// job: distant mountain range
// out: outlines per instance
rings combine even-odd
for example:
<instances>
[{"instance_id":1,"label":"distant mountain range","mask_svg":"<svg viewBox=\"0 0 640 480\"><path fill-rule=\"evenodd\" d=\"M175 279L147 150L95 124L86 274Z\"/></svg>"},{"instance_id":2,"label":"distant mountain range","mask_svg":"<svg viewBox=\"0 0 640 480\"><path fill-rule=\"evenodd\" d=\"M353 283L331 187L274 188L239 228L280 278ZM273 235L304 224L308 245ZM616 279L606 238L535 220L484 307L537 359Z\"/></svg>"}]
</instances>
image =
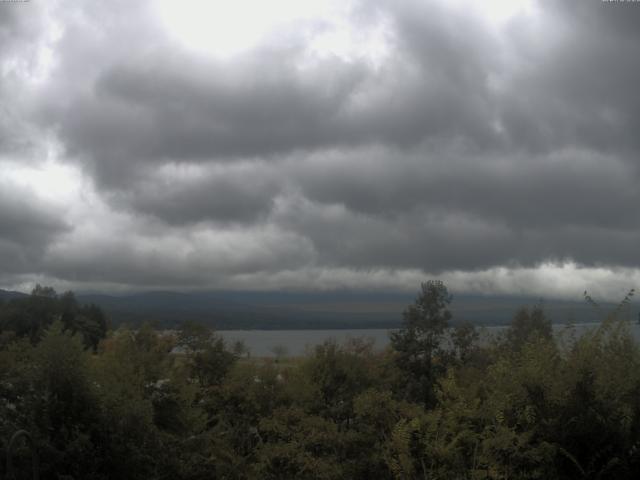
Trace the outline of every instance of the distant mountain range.
<instances>
[{"instance_id":1,"label":"distant mountain range","mask_svg":"<svg viewBox=\"0 0 640 480\"><path fill-rule=\"evenodd\" d=\"M28 295L26 294L21 292L13 291L9 291L0 289L0 301L4 301L9 300L15 298L25 297Z\"/></svg>"},{"instance_id":2,"label":"distant mountain range","mask_svg":"<svg viewBox=\"0 0 640 480\"><path fill-rule=\"evenodd\" d=\"M224 292L187 292L156 291L121 295L113 295L93 293L78 293L77 297L80 303L96 303L106 312L114 325L125 323L135 325L148 321L162 327L171 328L186 320L192 320L208 324L217 329L324 329L347 328L392 328L400 326L403 310L415 300L415 294L341 291L321 292ZM541 299L527 297L507 296L455 295L451 307L454 322L469 321L478 325L503 325L509 322L519 307L537 305ZM554 323L565 323L570 321L576 323L597 321L594 309L580 299L573 301L555 300L543 301L543 306ZM0 299L5 300L25 296L24 293L0 290ZM638 318L638 308L634 305L629 313L632 319ZM604 310L616 308L614 304L601 304Z\"/></svg>"}]
</instances>

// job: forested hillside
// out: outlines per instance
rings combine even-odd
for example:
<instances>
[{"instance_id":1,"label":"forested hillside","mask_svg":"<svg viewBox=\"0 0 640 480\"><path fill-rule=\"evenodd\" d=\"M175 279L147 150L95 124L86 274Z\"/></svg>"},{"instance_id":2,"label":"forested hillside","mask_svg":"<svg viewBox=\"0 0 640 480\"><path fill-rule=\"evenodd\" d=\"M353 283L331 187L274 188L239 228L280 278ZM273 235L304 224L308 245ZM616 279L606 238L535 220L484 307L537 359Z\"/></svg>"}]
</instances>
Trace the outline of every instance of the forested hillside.
<instances>
[{"instance_id":1,"label":"forested hillside","mask_svg":"<svg viewBox=\"0 0 640 480\"><path fill-rule=\"evenodd\" d=\"M227 345L214 332L198 324L185 323L175 335L164 335L150 327L109 330L99 307L79 305L71 293L61 295L40 286L30 297L11 300L0 305L0 459L10 454L17 478L31 478L31 450L20 441L7 453L9 437L22 428L32 436L42 479L434 479L631 479L640 474L640 349L628 333L627 300L618 310L603 315L602 324L588 334L552 336L551 324L542 307L523 308L515 313L509 330L481 347L474 326L466 324L451 328L450 296L442 282L424 283L415 302L404 310L402 328L392 336L390 349L377 354L365 340L354 340L343 346L327 341L304 358L252 359L240 345Z\"/></svg>"}]
</instances>

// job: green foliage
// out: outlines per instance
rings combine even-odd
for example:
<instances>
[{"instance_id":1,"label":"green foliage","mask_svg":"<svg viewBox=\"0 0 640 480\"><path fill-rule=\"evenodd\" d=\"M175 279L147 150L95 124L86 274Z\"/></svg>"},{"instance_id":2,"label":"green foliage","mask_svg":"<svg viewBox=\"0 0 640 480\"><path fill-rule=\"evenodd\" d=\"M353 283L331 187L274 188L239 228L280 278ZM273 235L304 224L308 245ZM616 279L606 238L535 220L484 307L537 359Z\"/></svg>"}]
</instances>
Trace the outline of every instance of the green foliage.
<instances>
[{"instance_id":1,"label":"green foliage","mask_svg":"<svg viewBox=\"0 0 640 480\"><path fill-rule=\"evenodd\" d=\"M229 349L217 334L197 324L185 324L177 334L157 331L148 324L136 330L124 328L93 336L85 318L100 316L77 304L72 294L59 295L45 287L37 287L30 298L0 305L3 329L0 338L0 438L6 439L19 428L31 432L41 460L41 478L105 479L323 479L383 480L402 479L632 479L640 474L640 350L621 314L608 315L600 326L565 343L552 335L549 321L540 307L519 310L502 339L482 345L473 326L463 325L448 330L450 296L442 283L427 282L415 303L405 311L404 324L386 352L376 352L369 341L357 338L343 345L330 341L316 347L303 358L241 358L242 349ZM29 478L27 450L19 448L15 455L21 478ZM6 457L6 443L0 442L0 456Z\"/></svg>"},{"instance_id":2,"label":"green foliage","mask_svg":"<svg viewBox=\"0 0 640 480\"><path fill-rule=\"evenodd\" d=\"M100 308L95 305L79 305L73 293L69 291L59 296L53 288L36 285L30 296L23 298L17 298L0 305L0 336L4 338L14 337L27 338L33 343L37 343L42 337L45 330L57 320L61 321L64 330L73 333L79 333L85 346L95 349L101 339L106 336L108 325L106 317Z\"/></svg>"},{"instance_id":3,"label":"green foliage","mask_svg":"<svg viewBox=\"0 0 640 480\"><path fill-rule=\"evenodd\" d=\"M506 340L510 349L517 351L529 342L534 341L539 338L546 340L551 340L553 332L550 319L546 317L542 306L535 306L532 308L522 307L516 313L506 333Z\"/></svg>"},{"instance_id":4,"label":"green foliage","mask_svg":"<svg viewBox=\"0 0 640 480\"><path fill-rule=\"evenodd\" d=\"M260 421L259 428L262 441L257 448L255 462L250 477L263 480L276 479L289 479L302 478L320 480L344 479L339 459L339 453L341 449L341 437L335 424L318 416L310 415L298 408L292 407L275 410L271 416Z\"/></svg>"},{"instance_id":5,"label":"green foliage","mask_svg":"<svg viewBox=\"0 0 640 480\"><path fill-rule=\"evenodd\" d=\"M184 350L189 371L189 375L197 379L201 386L208 387L219 385L226 374L238 358L240 351L237 346L234 352L228 350L223 339L206 326L191 322L185 322L179 332L177 345Z\"/></svg>"},{"instance_id":6,"label":"green foliage","mask_svg":"<svg viewBox=\"0 0 640 480\"><path fill-rule=\"evenodd\" d=\"M452 346L457 357L460 362L465 363L475 352L480 335L476 328L472 323L465 322L453 328L451 335L451 340Z\"/></svg>"},{"instance_id":7,"label":"green foliage","mask_svg":"<svg viewBox=\"0 0 640 480\"><path fill-rule=\"evenodd\" d=\"M448 308L452 298L444 284L440 281L429 281L421 285L421 291L414 304L409 306L404 312L402 328L391 335L391 344L395 352L396 363L405 376L401 380L405 387L405 394L407 399L422 402L427 406L433 406L435 401L435 386L437 379L444 371L443 363L438 361L438 356L443 357L442 342L452 316Z\"/></svg>"},{"instance_id":8,"label":"green foliage","mask_svg":"<svg viewBox=\"0 0 640 480\"><path fill-rule=\"evenodd\" d=\"M327 341L321 345L316 346L313 355L308 358L301 367L317 393L316 411L347 429L354 416L353 407L353 398L375 383L372 377L374 373L370 367L371 350L367 348L360 350L355 350L339 346L335 341Z\"/></svg>"}]
</instances>

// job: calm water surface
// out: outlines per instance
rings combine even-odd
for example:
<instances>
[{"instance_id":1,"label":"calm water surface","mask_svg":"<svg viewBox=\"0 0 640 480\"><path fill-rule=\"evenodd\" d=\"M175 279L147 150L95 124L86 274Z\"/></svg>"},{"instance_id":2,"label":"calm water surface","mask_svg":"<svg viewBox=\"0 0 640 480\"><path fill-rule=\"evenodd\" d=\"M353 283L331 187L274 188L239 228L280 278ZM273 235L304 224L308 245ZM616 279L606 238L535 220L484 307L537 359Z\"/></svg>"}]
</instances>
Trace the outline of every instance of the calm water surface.
<instances>
[{"instance_id":1,"label":"calm water surface","mask_svg":"<svg viewBox=\"0 0 640 480\"><path fill-rule=\"evenodd\" d=\"M275 356L274 348L284 347L287 355L296 356L305 354L309 350L329 339L333 339L340 343L345 343L348 339L365 337L373 340L375 349L383 349L389 344L389 333L393 330L381 329L341 329L337 330L231 330L218 332L229 342L243 341L253 356ZM507 327L500 326L493 326L480 328L482 338L488 338L499 333ZM593 323L591 324L579 324L575 326L575 333L580 334L598 325ZM636 339L640 341L640 324L631 324L631 331ZM561 324L555 324L554 329L559 333L565 330L568 326Z\"/></svg>"}]
</instances>

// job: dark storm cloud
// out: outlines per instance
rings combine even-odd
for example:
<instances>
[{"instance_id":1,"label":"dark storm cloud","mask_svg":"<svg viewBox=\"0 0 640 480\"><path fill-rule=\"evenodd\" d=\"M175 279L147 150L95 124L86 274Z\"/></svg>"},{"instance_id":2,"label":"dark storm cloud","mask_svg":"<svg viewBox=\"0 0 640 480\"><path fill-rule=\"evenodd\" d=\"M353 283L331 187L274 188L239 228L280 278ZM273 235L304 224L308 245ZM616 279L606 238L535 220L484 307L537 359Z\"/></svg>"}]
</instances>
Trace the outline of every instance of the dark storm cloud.
<instances>
[{"instance_id":1,"label":"dark storm cloud","mask_svg":"<svg viewBox=\"0 0 640 480\"><path fill-rule=\"evenodd\" d=\"M38 47L44 38L45 15L44 8L35 2L25 3L18 5L11 2L0 3L0 99L0 154L21 154L34 150L33 129L31 119L27 118L21 97L23 84L30 74L38 68Z\"/></svg>"},{"instance_id":2,"label":"dark storm cloud","mask_svg":"<svg viewBox=\"0 0 640 480\"><path fill-rule=\"evenodd\" d=\"M538 1L531 16L515 17L499 25L477 13L482 11L445 2L375 0L356 4L349 19L354 29L364 31L380 20L388 28L387 53L376 63L364 56L313 55L308 49L309 30L292 30L225 61L188 51L162 31L148 2L68 5L52 14L65 28L56 44L52 74L34 89L27 109L8 103L0 113L0 149L6 150L16 131L8 113L54 134L64 148L63 159L80 166L113 218L105 214L104 230L78 222L63 242L52 243L61 231L55 213L40 210L25 213L25 223L0 232L6 254L18 258L25 238L40 238L29 251L49 250L43 268L54 277L133 284L205 285L244 275L283 275L283 271L330 268L365 272L375 269L421 269L426 272L475 271L497 267L535 266L547 261L574 261L581 265L640 267L634 249L640 239L639 187L640 75L640 6L629 3ZM35 48L29 38L35 22L13 9L10 16L0 17L0 39L13 39L0 46L2 56ZM12 100L6 77L0 84L2 98ZM24 206L15 204L3 213L25 211Z\"/></svg>"},{"instance_id":3,"label":"dark storm cloud","mask_svg":"<svg viewBox=\"0 0 640 480\"><path fill-rule=\"evenodd\" d=\"M234 65L211 63L203 65L195 59L183 58L168 60L160 55L143 59L143 63L134 62L112 66L101 73L88 93L51 107L46 117L55 119L60 132L72 151L92 161L101 181L113 186L126 181L132 171L168 161L229 161L244 157L266 156L280 152L313 147L332 142L341 137L339 121L340 109L362 74L362 69L336 61L316 71L297 75L292 63L291 51L262 52Z\"/></svg>"},{"instance_id":4,"label":"dark storm cloud","mask_svg":"<svg viewBox=\"0 0 640 480\"><path fill-rule=\"evenodd\" d=\"M168 161L228 161L240 158L282 155L298 151L390 142L400 146L413 145L427 138L461 139L485 146L499 141L490 121L495 109L485 82L491 63L492 39L470 19L460 15L453 20L456 28L443 28L450 13L439 7L425 16L426 10L380 13L397 16L398 55L391 55L379 70L363 61L346 61L333 56L301 65L307 55L304 35L290 37L291 44L262 47L230 62L207 59L176 49L168 55L162 42L153 45L131 44L130 53L73 78L76 88L64 91L54 84L48 95L44 118L56 126L70 151L92 162L100 180L112 187L131 178L130 173ZM104 44L92 38L95 57L105 48L118 50L121 46L110 46L123 36L107 26L100 36ZM60 80L65 86L71 82L65 71L78 72L72 57L64 59ZM63 40L63 44L76 44L83 35L92 35L76 27ZM91 55L89 50L77 58L84 63Z\"/></svg>"},{"instance_id":5,"label":"dark storm cloud","mask_svg":"<svg viewBox=\"0 0 640 480\"><path fill-rule=\"evenodd\" d=\"M442 122L449 113L456 122L442 128L449 139L428 135L418 147L364 152L337 160L335 155L300 168L298 179L308 197L324 204L345 206L345 218L319 218L294 224L297 231L309 231L327 262L357 266L419 266L427 271L454 269L472 270L497 265L535 265L548 260L578 262L583 265L639 265L633 246L639 238L640 216L634 206L639 202L638 148L640 64L635 54L640 40L627 18L620 30L615 27L625 14L640 21L640 9L611 12L601 2L583 2L589 5L561 9L548 5L539 6L547 24L533 26L514 21L502 51L491 51L500 44L463 22L445 22L446 27L431 26L424 7L401 2L394 16L404 53L423 65L422 81L441 75L457 93L460 104L445 97L446 112L424 108L425 118L416 123L423 129L427 121ZM326 235L327 231L341 232L337 237ZM456 222L456 218L468 218L470 222ZM464 110L456 107L465 102Z\"/></svg>"},{"instance_id":6,"label":"dark storm cloud","mask_svg":"<svg viewBox=\"0 0 640 480\"><path fill-rule=\"evenodd\" d=\"M401 168L395 160L403 155L396 150L376 150L355 154L341 154L317 158L296 166L293 173L308 198L324 203L341 203L353 212L382 217L409 213L413 211L466 214L482 219L502 223L514 229L533 228L553 228L572 225L626 229L640 228L640 214L631 207L640 201L637 176L632 167L619 160L585 151L566 151L544 156L513 154L506 156L473 156L465 151L436 151L430 149L419 149L404 157Z\"/></svg>"},{"instance_id":7,"label":"dark storm cloud","mask_svg":"<svg viewBox=\"0 0 640 480\"><path fill-rule=\"evenodd\" d=\"M25 271L30 272L36 272L41 268L40 261L47 246L61 234L68 230L69 226L58 218L58 212L48 207L35 196L35 192L28 189L17 187L8 183L0 182L0 260L4 273L11 272L21 273Z\"/></svg>"},{"instance_id":8,"label":"dark storm cloud","mask_svg":"<svg viewBox=\"0 0 640 480\"><path fill-rule=\"evenodd\" d=\"M406 147L425 142L460 142L474 148L470 154L500 151L509 153L524 149L539 155L570 146L582 146L609 152L637 148L637 138L626 125L636 119L639 101L626 94L638 86L638 74L632 54L636 44L607 26L612 20L602 5L576 8L576 12L561 11L561 18L548 18L550 35L544 30L515 24L507 39L500 39L472 14L435 3L379 2L376 8L393 21L395 51L378 71L365 64L326 59L306 72L296 67L304 55L303 37L286 47L276 46L253 51L232 62L206 60L176 49L167 56L167 43L143 44L137 41L130 46L130 53L100 63L102 68L90 68L91 74L73 78L79 88L68 89L48 106L46 118L56 125L70 150L92 161L101 179L112 186L131 178L131 173L168 160L187 161L228 161L239 158L284 154L300 150L347 147L375 142ZM120 50L120 23L100 33L104 43L92 38L93 53L97 59L105 48ZM78 27L63 42L76 43L88 32ZM63 62L67 71L78 72L71 57ZM84 64L91 55L91 49L78 57ZM60 71L65 86L73 81ZM600 14L603 27L594 24Z\"/></svg>"},{"instance_id":9,"label":"dark storm cloud","mask_svg":"<svg viewBox=\"0 0 640 480\"><path fill-rule=\"evenodd\" d=\"M491 73L500 67L499 45L491 33L484 30L479 22L464 11L450 9L438 2L392 2L380 1L378 7L391 19L394 30L395 51L381 75L372 78L372 93L369 106L351 118L355 132L363 130L375 139L400 146L411 146L430 139L436 141L454 141L461 140L482 150L499 146L502 140L492 124L498 105L488 83Z\"/></svg>"},{"instance_id":10,"label":"dark storm cloud","mask_svg":"<svg viewBox=\"0 0 640 480\"><path fill-rule=\"evenodd\" d=\"M549 151L571 145L631 158L634 162L640 147L639 137L635 133L640 125L640 97L637 93L640 76L640 63L636 54L640 38L637 28L631 26L640 23L640 10L630 5L591 1L566 3L542 2L539 7L549 20L546 38L540 38L540 29L524 26L519 33L514 33L514 38L529 44L520 63L509 73L513 85L505 98L502 109L505 126L513 143L536 151ZM536 46L535 38L541 43Z\"/></svg>"},{"instance_id":11,"label":"dark storm cloud","mask_svg":"<svg viewBox=\"0 0 640 480\"><path fill-rule=\"evenodd\" d=\"M271 209L274 198L282 187L273 170L259 165L249 164L220 167L210 169L194 167L187 169L176 166L163 174L150 176L137 184L135 190L121 191L113 196L114 204L156 217L174 225L182 225L207 220L224 223L250 223L265 217Z\"/></svg>"},{"instance_id":12,"label":"dark storm cloud","mask_svg":"<svg viewBox=\"0 0 640 480\"><path fill-rule=\"evenodd\" d=\"M31 2L24 2L24 5L0 5L0 53L5 54L13 51L17 48L31 48L36 41L41 37L44 17L44 10L40 5L28 4Z\"/></svg>"},{"instance_id":13,"label":"dark storm cloud","mask_svg":"<svg viewBox=\"0 0 640 480\"><path fill-rule=\"evenodd\" d=\"M320 263L326 265L359 269L378 268L418 268L435 274L450 270L473 271L499 266L518 267L534 267L544 262L574 262L582 266L595 267L617 265L640 268L636 246L640 239L640 230L624 224L613 225L608 221L599 226L596 221L547 224L508 224L505 220L485 217L467 211L421 206L386 214L354 213L339 203L319 204L297 200L288 205L280 205L274 220L286 228L308 237L317 251ZM545 205L536 206L534 202L529 208L540 217L549 211ZM622 206L618 216L623 218L630 208Z\"/></svg>"},{"instance_id":14,"label":"dark storm cloud","mask_svg":"<svg viewBox=\"0 0 640 480\"><path fill-rule=\"evenodd\" d=\"M372 215L354 214L339 204L329 205L320 205L295 199L290 204L280 205L274 220L284 227L307 237L312 241L321 265L362 269L375 268L420 268L434 273L448 269L473 269L505 262L505 247L513 246L510 231L502 225L489 223L465 216L433 214L412 211L386 218Z\"/></svg>"}]
</instances>

